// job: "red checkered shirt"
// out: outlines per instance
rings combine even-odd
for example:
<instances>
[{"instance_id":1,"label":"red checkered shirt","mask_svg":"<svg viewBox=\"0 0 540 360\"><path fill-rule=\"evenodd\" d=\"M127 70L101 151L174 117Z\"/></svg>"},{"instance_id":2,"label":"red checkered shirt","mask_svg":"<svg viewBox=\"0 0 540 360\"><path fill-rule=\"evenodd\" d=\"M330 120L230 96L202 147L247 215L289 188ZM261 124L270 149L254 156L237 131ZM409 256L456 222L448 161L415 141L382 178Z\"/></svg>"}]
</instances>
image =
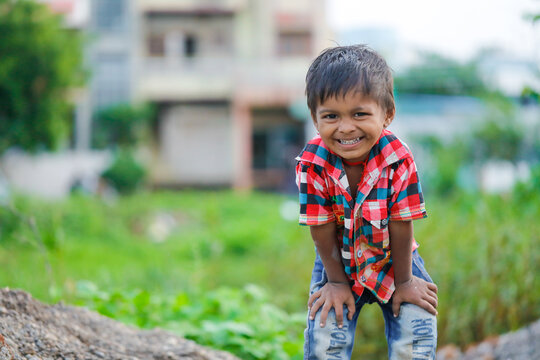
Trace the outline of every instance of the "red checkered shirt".
<instances>
[{"instance_id":1,"label":"red checkered shirt","mask_svg":"<svg viewBox=\"0 0 540 360\"><path fill-rule=\"evenodd\" d=\"M389 220L412 220L426 217L425 206L414 159L407 146L388 130L384 130L379 139L369 153L361 180L358 185L356 201L352 198L348 181L341 158L326 147L321 138L317 136L311 140L297 158L296 179L299 189L300 211L300 225L320 225L336 221L338 227L337 236L341 247L342 259L345 271L353 283L352 290L360 296L366 287L382 302L387 303L395 290L388 225ZM413 251L419 245L413 239Z\"/></svg>"}]
</instances>

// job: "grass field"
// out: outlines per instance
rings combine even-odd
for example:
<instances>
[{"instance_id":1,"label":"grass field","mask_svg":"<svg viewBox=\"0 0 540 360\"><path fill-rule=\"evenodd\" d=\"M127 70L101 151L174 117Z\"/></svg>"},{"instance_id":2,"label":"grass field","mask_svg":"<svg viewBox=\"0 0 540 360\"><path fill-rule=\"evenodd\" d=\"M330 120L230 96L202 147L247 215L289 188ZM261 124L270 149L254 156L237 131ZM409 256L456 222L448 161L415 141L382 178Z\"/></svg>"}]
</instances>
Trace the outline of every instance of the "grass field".
<instances>
[{"instance_id":1,"label":"grass field","mask_svg":"<svg viewBox=\"0 0 540 360\"><path fill-rule=\"evenodd\" d=\"M42 301L54 302L60 299L94 308L110 316L145 327L164 326L203 343L233 351L245 358L276 359L298 357L301 350L302 317L306 309L306 295L313 258L313 246L306 228L297 225L293 198L276 194L183 191L173 192L142 193L108 202L86 196L73 196L61 202L49 202L18 196L10 206L0 208L0 285L27 290ZM428 270L439 287L439 345L451 342L462 345L527 324L540 317L540 221L540 196L505 197L474 194L444 199L427 197L429 218L415 222L415 235ZM368 357L377 358L386 352L382 317L374 305L363 310L358 331L358 350ZM261 313L272 314L261 325Z\"/></svg>"}]
</instances>

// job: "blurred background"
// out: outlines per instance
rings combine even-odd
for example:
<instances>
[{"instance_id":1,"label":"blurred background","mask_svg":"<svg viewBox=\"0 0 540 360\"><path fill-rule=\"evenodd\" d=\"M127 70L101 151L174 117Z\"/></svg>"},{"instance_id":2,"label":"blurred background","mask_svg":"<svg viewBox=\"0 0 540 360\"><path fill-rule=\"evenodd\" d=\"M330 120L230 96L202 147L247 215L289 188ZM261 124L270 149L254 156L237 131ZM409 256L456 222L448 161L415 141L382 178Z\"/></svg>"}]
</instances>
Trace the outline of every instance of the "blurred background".
<instances>
[{"instance_id":1,"label":"blurred background","mask_svg":"<svg viewBox=\"0 0 540 360\"><path fill-rule=\"evenodd\" d=\"M521 327L539 319L540 209L540 6L536 0L444 1L260 0L0 0L0 247L0 285L25 289L44 302L67 301L142 327L161 326L208 345L232 351L246 359L300 359L306 295L314 253L307 229L298 226L294 158L314 133L304 94L304 77L311 60L327 46L365 43L381 53L394 71L397 115L390 128L409 144L417 160L430 218L414 224L421 254L440 290L439 343L462 346ZM377 359L386 353L382 316L374 309L366 309L358 331L357 355Z\"/></svg>"}]
</instances>

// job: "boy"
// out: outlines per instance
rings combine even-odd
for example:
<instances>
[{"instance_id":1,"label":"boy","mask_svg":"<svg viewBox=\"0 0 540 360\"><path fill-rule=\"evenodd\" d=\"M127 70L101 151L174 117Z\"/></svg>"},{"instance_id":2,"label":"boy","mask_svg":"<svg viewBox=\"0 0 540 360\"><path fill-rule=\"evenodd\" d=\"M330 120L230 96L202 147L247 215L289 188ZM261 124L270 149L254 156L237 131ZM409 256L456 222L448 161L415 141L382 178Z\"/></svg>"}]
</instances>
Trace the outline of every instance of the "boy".
<instances>
[{"instance_id":1,"label":"boy","mask_svg":"<svg viewBox=\"0 0 540 360\"><path fill-rule=\"evenodd\" d=\"M387 129L395 116L392 72L383 58L367 46L357 45L331 48L324 51L312 62L306 77L306 95L313 122L319 134L308 143L297 159L297 180L300 196L300 223L309 226L316 249L316 256L310 290L308 321L305 332L304 359L349 359L352 352L357 317L363 304L378 302L385 320L389 359L431 359L435 358L436 340L437 288L425 270L414 239L412 220L426 217L426 211L413 157L406 145Z\"/></svg>"}]
</instances>

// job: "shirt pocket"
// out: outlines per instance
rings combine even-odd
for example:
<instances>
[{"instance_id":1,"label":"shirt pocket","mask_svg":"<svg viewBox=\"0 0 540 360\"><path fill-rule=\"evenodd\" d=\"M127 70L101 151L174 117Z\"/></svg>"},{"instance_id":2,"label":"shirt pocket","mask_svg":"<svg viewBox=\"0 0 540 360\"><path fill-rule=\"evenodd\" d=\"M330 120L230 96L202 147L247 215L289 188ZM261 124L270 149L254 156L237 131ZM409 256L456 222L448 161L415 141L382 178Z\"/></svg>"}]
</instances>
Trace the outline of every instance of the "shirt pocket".
<instances>
[{"instance_id":1,"label":"shirt pocket","mask_svg":"<svg viewBox=\"0 0 540 360\"><path fill-rule=\"evenodd\" d=\"M362 217L370 223L371 225L380 230L386 228L388 224L388 209L387 200L366 200L361 204L362 213Z\"/></svg>"},{"instance_id":2,"label":"shirt pocket","mask_svg":"<svg viewBox=\"0 0 540 360\"><path fill-rule=\"evenodd\" d=\"M333 204L333 211L335 218L336 224L339 226L343 226L344 222L344 210L343 205L337 204Z\"/></svg>"}]
</instances>

